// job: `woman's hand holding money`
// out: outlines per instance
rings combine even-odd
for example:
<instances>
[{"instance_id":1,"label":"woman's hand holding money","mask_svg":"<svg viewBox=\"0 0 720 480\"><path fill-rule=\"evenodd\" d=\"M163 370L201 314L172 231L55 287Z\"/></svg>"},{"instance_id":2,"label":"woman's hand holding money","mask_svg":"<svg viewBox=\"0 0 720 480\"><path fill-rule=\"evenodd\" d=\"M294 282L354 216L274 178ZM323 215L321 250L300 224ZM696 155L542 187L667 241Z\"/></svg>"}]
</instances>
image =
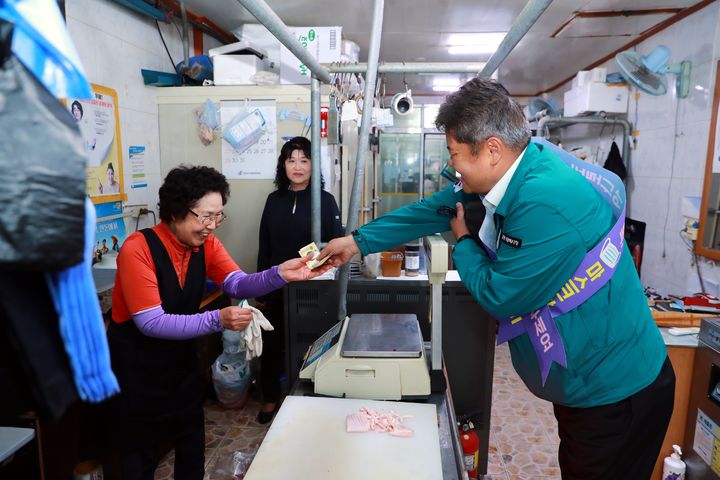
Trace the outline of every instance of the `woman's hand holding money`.
<instances>
[{"instance_id":1,"label":"woman's hand holding money","mask_svg":"<svg viewBox=\"0 0 720 480\"><path fill-rule=\"evenodd\" d=\"M307 280L314 278L321 275L333 267L328 264L322 265L312 270L305 264L312 259L314 255L310 254L303 258L294 258L286 261L279 265L279 273L287 282Z\"/></svg>"}]
</instances>

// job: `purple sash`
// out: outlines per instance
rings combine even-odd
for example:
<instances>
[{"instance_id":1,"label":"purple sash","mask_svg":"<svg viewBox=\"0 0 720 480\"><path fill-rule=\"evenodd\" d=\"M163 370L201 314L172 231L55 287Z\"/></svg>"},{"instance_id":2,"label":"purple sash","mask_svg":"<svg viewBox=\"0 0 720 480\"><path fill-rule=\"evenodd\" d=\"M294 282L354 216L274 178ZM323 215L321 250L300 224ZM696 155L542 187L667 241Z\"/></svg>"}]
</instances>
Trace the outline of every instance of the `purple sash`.
<instances>
[{"instance_id":1,"label":"purple sash","mask_svg":"<svg viewBox=\"0 0 720 480\"><path fill-rule=\"evenodd\" d=\"M542 145L558 155L567 164L585 177L595 189L613 208L614 225L595 247L588 252L577 269L547 305L537 310L519 316L499 318L498 345L525 333L529 335L541 368L543 386L547 378L553 361L564 367L568 364L563 343L554 321L555 317L568 313L589 298L605 285L613 275L618 264L623 250L626 194L622 181L612 172L584 162L540 137L532 137L531 142Z\"/></svg>"}]
</instances>

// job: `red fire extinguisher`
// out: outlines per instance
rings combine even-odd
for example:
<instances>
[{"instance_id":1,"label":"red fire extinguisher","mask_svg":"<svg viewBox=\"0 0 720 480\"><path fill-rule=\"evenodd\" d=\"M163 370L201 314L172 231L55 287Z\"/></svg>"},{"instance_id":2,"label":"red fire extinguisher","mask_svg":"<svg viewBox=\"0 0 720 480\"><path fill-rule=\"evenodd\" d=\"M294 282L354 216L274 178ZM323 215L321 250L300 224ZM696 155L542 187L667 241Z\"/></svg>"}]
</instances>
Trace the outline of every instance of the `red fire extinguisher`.
<instances>
[{"instance_id":1,"label":"red fire extinguisher","mask_svg":"<svg viewBox=\"0 0 720 480\"><path fill-rule=\"evenodd\" d=\"M328 133L328 113L329 107L321 107L320 120L320 134L321 138L326 138Z\"/></svg>"},{"instance_id":2,"label":"red fire extinguisher","mask_svg":"<svg viewBox=\"0 0 720 480\"><path fill-rule=\"evenodd\" d=\"M460 438L464 456L465 470L467 471L470 478L477 478L477 473L479 450L479 438L471 421L465 421L461 427Z\"/></svg>"}]
</instances>

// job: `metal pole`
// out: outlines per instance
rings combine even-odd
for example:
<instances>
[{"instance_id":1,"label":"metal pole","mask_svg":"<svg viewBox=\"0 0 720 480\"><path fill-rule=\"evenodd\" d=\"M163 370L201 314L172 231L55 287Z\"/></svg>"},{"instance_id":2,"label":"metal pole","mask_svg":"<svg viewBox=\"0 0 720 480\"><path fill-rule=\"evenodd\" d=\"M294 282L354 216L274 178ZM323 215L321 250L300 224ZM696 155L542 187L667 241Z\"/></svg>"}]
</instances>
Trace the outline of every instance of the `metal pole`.
<instances>
[{"instance_id":1,"label":"metal pole","mask_svg":"<svg viewBox=\"0 0 720 480\"><path fill-rule=\"evenodd\" d=\"M410 63L401 62L397 63L380 63L377 68L378 73L470 73L475 74L484 67L485 62L471 63L452 62L424 63ZM363 73L367 71L367 63L358 63L356 64L322 64L331 73Z\"/></svg>"},{"instance_id":2,"label":"metal pole","mask_svg":"<svg viewBox=\"0 0 720 480\"><path fill-rule=\"evenodd\" d=\"M320 86L320 82L314 73L312 74L311 81L311 116L312 120L311 129L311 155L312 159L311 164L311 235L312 241L319 245L321 242L321 168L320 105L321 99Z\"/></svg>"},{"instance_id":3,"label":"metal pole","mask_svg":"<svg viewBox=\"0 0 720 480\"><path fill-rule=\"evenodd\" d=\"M180 0L181 16L182 20L183 34L182 43L183 41L183 49L184 61L183 65L187 70L189 67L189 37L187 15L185 7L184 0Z\"/></svg>"},{"instance_id":4,"label":"metal pole","mask_svg":"<svg viewBox=\"0 0 720 480\"><path fill-rule=\"evenodd\" d=\"M331 79L329 74L320 64L317 60L308 53L293 36L283 22L273 10L262 0L237 0L241 4L305 65L309 68L312 73L316 75L318 79L325 83L331 83Z\"/></svg>"},{"instance_id":5,"label":"metal pole","mask_svg":"<svg viewBox=\"0 0 720 480\"><path fill-rule=\"evenodd\" d=\"M364 170L366 156L369 150L369 133L373 106L383 19L384 0L374 0L373 20L368 55L368 60L363 99L363 112L358 142L355 172L348 211L348 219L346 223L346 233L350 233L357 228L359 210L360 196L364 180ZM343 320L346 315L346 296L349 277L349 264L345 264L340 273L338 319Z\"/></svg>"},{"instance_id":6,"label":"metal pole","mask_svg":"<svg viewBox=\"0 0 720 480\"><path fill-rule=\"evenodd\" d=\"M553 0L529 0L526 5L518 16L496 51L491 57L478 75L489 77L495 71L529 30Z\"/></svg>"}]
</instances>

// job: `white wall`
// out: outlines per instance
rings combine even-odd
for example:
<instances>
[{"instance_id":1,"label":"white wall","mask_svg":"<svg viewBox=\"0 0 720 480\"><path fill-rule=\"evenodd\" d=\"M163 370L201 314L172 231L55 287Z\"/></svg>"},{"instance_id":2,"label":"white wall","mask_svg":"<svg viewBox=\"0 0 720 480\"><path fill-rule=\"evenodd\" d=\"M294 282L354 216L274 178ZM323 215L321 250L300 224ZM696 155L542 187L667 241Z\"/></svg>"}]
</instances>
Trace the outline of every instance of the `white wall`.
<instances>
[{"instance_id":1,"label":"white wall","mask_svg":"<svg viewBox=\"0 0 720 480\"><path fill-rule=\"evenodd\" d=\"M704 176L716 63L720 54L720 5L713 3L638 45L635 50L644 55L661 43L671 49L671 63L689 59L692 63L690 96L684 99L677 99L674 87L674 75L667 76L670 85L668 94L657 97L642 93L635 97L636 90L631 90L628 119L639 133L631 161L631 181L628 188L630 211L628 216L647 223L644 254L641 277L644 284L669 293L680 293L700 291L696 270L691 264L692 254L678 234L684 223L680 208L683 196L701 196ZM566 145L590 145L599 149L598 161L603 164L609 149L609 126L603 131L602 139L597 140L601 128L584 126L552 132L564 136ZM701 265L708 293L720 294L720 269L715 269L714 265L704 260ZM549 95L562 101L563 93L571 86L566 84ZM619 71L613 60L603 65L610 72ZM621 145L622 135L618 128L616 141Z\"/></svg>"},{"instance_id":2,"label":"white wall","mask_svg":"<svg viewBox=\"0 0 720 480\"><path fill-rule=\"evenodd\" d=\"M145 69L169 72L175 71L163 45L153 20L108 0L65 0L68 29L77 49L89 81L115 90L118 96L120 127L124 168L124 182L129 204L146 203L157 213L158 190L162 180L160 174L158 112L156 97L157 87L144 85L140 69ZM130 146L146 146L145 158L148 187L146 191L130 189L130 178L128 152ZM183 59L183 51L179 33L175 26L160 22L160 27L171 55L176 63ZM216 40L204 34L203 43L205 51L221 44ZM142 217L140 227L151 225L151 219ZM189 51L193 54L192 37Z\"/></svg>"}]
</instances>

